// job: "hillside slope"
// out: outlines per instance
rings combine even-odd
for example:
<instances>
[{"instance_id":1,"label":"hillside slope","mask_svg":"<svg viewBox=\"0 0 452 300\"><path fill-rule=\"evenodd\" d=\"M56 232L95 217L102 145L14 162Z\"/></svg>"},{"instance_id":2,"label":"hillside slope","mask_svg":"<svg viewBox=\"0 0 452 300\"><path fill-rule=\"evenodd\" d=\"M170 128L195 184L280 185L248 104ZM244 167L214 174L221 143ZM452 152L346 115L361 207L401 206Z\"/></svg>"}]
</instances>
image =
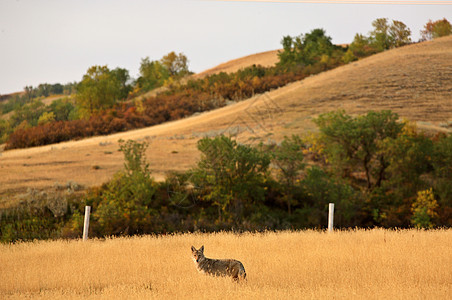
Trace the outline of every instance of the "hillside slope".
<instances>
[{"instance_id":1,"label":"hillside slope","mask_svg":"<svg viewBox=\"0 0 452 300\"><path fill-rule=\"evenodd\" d=\"M277 55L279 50L274 50L250 55L223 63L217 66L196 74L192 77L196 78L200 78L222 72L228 73L232 73L244 68L254 65L260 65L266 67L270 67L275 65L279 60Z\"/></svg>"},{"instance_id":2,"label":"hillside slope","mask_svg":"<svg viewBox=\"0 0 452 300\"><path fill-rule=\"evenodd\" d=\"M118 139L128 139L147 140L150 144L147 154L154 176L158 179L163 179L167 171L174 170L186 170L195 164L199 156L196 146L197 140L203 136L214 136L218 134L236 135L239 141L249 143L272 140L279 140L285 135L294 133L302 134L316 129L311 120L319 114L336 109L343 109L350 114L360 114L372 110L390 109L404 118L418 122L422 127L440 131L450 131L452 120L452 36L429 42L412 45L382 53L318 75L273 91L220 109L181 120L143 129L111 135L29 149L6 151L0 158L0 194L16 194L30 188L51 188L56 183L65 184L69 179L85 186L99 185L111 178L114 173L122 168L122 155L118 150Z\"/></svg>"}]
</instances>

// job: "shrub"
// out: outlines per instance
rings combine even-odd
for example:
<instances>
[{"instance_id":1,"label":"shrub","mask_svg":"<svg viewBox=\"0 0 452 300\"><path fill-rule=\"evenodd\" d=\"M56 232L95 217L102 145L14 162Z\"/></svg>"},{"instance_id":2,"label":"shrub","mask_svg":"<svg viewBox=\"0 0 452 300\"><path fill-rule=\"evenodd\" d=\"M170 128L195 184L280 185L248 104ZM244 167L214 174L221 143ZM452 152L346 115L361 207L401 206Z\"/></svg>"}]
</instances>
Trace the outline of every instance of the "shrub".
<instances>
[{"instance_id":1,"label":"shrub","mask_svg":"<svg viewBox=\"0 0 452 300\"><path fill-rule=\"evenodd\" d=\"M438 20L434 22L430 20L429 21L424 27L424 30L421 30L422 41L423 40L430 40L432 39L450 35L452 34L452 26L449 21L445 18L441 20Z\"/></svg>"},{"instance_id":2,"label":"shrub","mask_svg":"<svg viewBox=\"0 0 452 300\"><path fill-rule=\"evenodd\" d=\"M196 169L194 170L193 181L196 186L201 186L208 191L204 198L218 208L218 221L221 222L225 221L234 224L240 224L252 205L265 201L265 192L264 183L268 175L267 174L270 162L270 156L266 153L255 148L237 143L236 141L224 136L219 136L213 139L204 138L198 141L198 148L201 152L201 158Z\"/></svg>"},{"instance_id":3,"label":"shrub","mask_svg":"<svg viewBox=\"0 0 452 300\"><path fill-rule=\"evenodd\" d=\"M303 152L304 146L301 140L298 136L294 135L291 138L285 137L281 144L275 147L273 151L273 161L277 168L277 178L282 187L284 194L284 198L287 205L288 214L290 215L292 211L291 207L294 200L295 189L298 181L299 182L301 178L301 171L304 169L305 165L303 161Z\"/></svg>"},{"instance_id":4,"label":"shrub","mask_svg":"<svg viewBox=\"0 0 452 300\"><path fill-rule=\"evenodd\" d=\"M438 204L434 197L432 189L430 189L418 192L418 196L412 205L412 211L413 215L411 220L413 225L419 228L432 228L434 224L434 219L438 217L436 210L438 209Z\"/></svg>"},{"instance_id":5,"label":"shrub","mask_svg":"<svg viewBox=\"0 0 452 300\"><path fill-rule=\"evenodd\" d=\"M61 237L65 224L71 217L78 196L69 191L58 191L58 187L55 191L49 192L43 192L32 189L30 189L24 194L20 196L20 203L15 207L0 210L0 241L5 242L24 241L38 239L49 239Z\"/></svg>"}]
</instances>

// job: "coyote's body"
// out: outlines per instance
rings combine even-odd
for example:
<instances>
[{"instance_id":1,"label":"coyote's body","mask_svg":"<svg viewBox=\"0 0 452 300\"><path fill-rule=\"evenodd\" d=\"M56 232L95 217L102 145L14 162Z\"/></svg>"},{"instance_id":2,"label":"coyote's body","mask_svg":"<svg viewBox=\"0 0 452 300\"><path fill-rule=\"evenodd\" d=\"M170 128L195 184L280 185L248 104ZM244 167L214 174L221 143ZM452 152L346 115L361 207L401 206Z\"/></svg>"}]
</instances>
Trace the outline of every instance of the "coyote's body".
<instances>
[{"instance_id":1,"label":"coyote's body","mask_svg":"<svg viewBox=\"0 0 452 300\"><path fill-rule=\"evenodd\" d=\"M198 250L193 246L191 247L192 251L193 259L197 267L198 271L207 274L215 276L231 276L234 280L245 279L246 273L243 265L240 261L233 259L212 259L204 257L204 245Z\"/></svg>"}]
</instances>

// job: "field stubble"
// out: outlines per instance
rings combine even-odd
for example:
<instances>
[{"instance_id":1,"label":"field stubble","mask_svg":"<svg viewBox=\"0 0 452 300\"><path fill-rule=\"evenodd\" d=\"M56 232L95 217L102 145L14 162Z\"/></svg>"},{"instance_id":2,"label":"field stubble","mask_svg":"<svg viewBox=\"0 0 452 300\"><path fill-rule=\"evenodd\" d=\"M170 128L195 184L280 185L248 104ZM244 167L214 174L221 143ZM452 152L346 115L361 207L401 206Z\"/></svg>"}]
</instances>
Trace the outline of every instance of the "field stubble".
<instances>
[{"instance_id":1,"label":"field stubble","mask_svg":"<svg viewBox=\"0 0 452 300\"><path fill-rule=\"evenodd\" d=\"M181 299L185 298L222 299L227 298L270 299L449 299L452 292L452 230L419 231L415 230L392 231L377 229L371 230L338 231L332 234L315 231L248 233L181 234L166 236L150 236L83 241L46 241L0 246L0 298L53 298L129 299L152 298ZM206 256L212 258L233 258L243 261L247 274L247 282L236 284L229 278L215 278L198 273L191 258L190 246L199 247L204 244Z\"/></svg>"}]
</instances>

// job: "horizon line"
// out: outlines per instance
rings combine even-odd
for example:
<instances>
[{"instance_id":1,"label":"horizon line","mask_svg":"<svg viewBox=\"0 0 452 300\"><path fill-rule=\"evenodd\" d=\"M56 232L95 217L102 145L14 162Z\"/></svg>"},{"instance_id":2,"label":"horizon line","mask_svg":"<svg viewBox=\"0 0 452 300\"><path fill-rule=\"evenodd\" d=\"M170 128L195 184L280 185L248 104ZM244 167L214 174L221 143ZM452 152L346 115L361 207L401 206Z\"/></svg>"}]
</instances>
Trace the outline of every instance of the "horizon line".
<instances>
[{"instance_id":1,"label":"horizon line","mask_svg":"<svg viewBox=\"0 0 452 300\"><path fill-rule=\"evenodd\" d=\"M305 4L359 4L382 5L430 5L435 6L448 5L452 5L452 1L442 1L410 0L354 0L201 0L199 1L216 2L249 2L272 3L291 3L298 4L296 3Z\"/></svg>"}]
</instances>

